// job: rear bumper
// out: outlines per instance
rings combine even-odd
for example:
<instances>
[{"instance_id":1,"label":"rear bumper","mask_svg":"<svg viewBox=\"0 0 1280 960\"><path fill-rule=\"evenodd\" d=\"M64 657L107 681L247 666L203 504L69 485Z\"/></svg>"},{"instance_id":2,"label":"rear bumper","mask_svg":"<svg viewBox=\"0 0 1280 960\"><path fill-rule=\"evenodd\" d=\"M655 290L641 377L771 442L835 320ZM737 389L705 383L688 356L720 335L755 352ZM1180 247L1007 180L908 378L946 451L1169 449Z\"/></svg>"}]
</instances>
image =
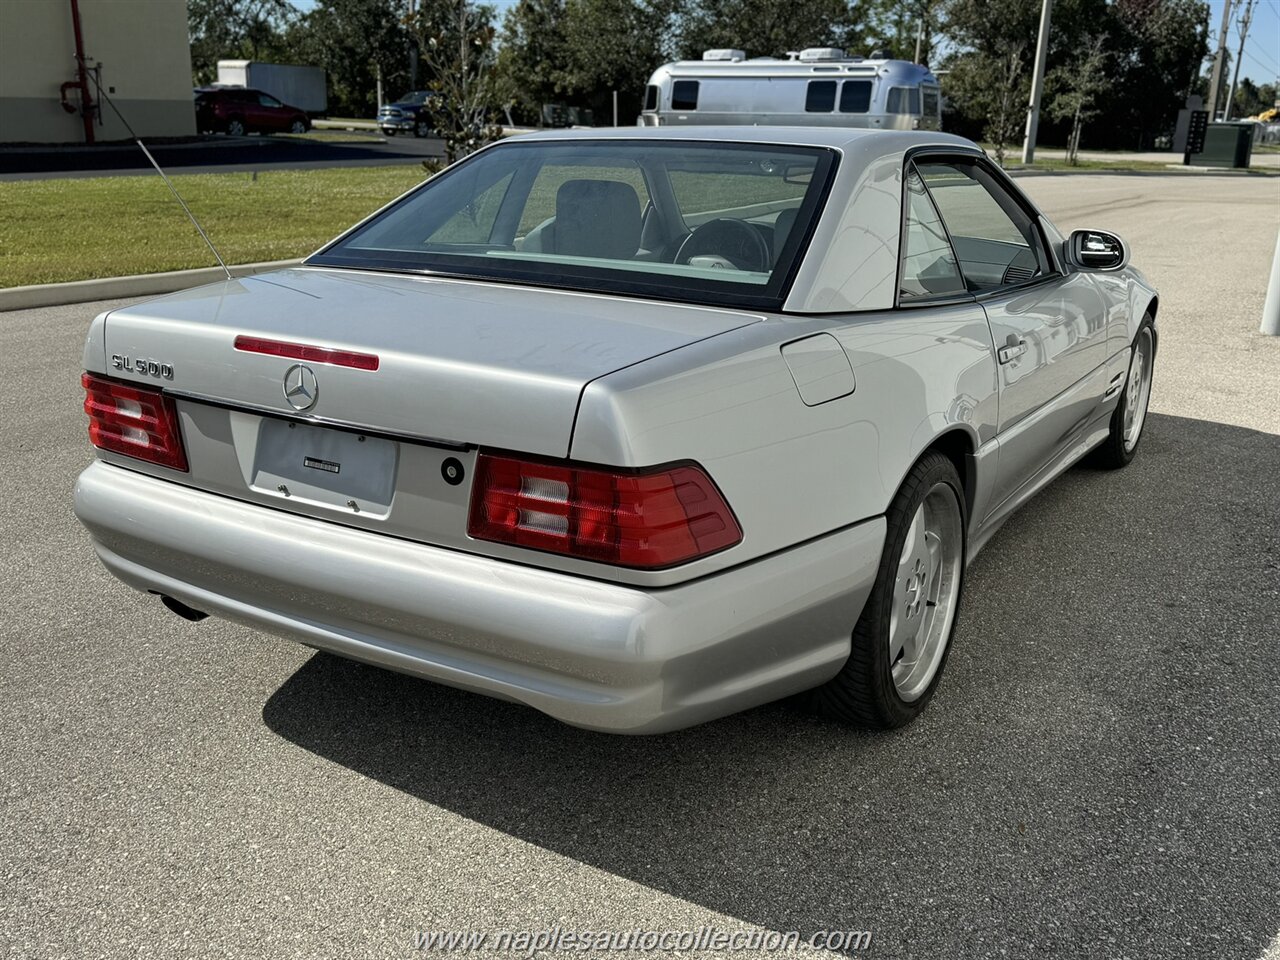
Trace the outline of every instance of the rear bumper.
<instances>
[{"instance_id":1,"label":"rear bumper","mask_svg":"<svg viewBox=\"0 0 1280 960\"><path fill-rule=\"evenodd\" d=\"M682 585L651 590L592 580L378 535L237 501L95 462L77 480L74 506L106 568L130 586L171 596L195 608L334 653L532 706L565 722L594 729L645 734L684 727L807 689L835 675L848 655L851 629L872 587L884 536L884 518L874 519L753 563Z\"/></svg>"}]
</instances>

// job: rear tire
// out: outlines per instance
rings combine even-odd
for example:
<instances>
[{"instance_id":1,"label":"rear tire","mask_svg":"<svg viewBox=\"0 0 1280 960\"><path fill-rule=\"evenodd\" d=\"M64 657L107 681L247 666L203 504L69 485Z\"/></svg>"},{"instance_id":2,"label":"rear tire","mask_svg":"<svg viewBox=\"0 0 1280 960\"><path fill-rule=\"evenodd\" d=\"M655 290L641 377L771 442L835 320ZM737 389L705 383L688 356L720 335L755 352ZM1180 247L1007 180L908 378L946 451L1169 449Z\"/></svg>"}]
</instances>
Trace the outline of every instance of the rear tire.
<instances>
[{"instance_id":1,"label":"rear tire","mask_svg":"<svg viewBox=\"0 0 1280 960\"><path fill-rule=\"evenodd\" d=\"M962 484L954 464L941 453L929 452L911 470L886 513L886 537L875 584L853 632L850 656L838 675L810 694L811 705L820 713L840 722L885 730L907 724L922 712L938 686L949 651L963 583L967 520Z\"/></svg>"},{"instance_id":2,"label":"rear tire","mask_svg":"<svg viewBox=\"0 0 1280 960\"><path fill-rule=\"evenodd\" d=\"M1110 431L1105 441L1090 454L1089 463L1104 469L1119 469L1128 465L1137 454L1147 413L1152 383L1156 344L1152 317L1148 312L1139 327L1132 346L1130 364L1124 387L1110 421Z\"/></svg>"},{"instance_id":3,"label":"rear tire","mask_svg":"<svg viewBox=\"0 0 1280 960\"><path fill-rule=\"evenodd\" d=\"M424 138L429 136L432 130L431 124L426 120L419 119L415 122L414 129L414 136L417 138Z\"/></svg>"},{"instance_id":4,"label":"rear tire","mask_svg":"<svg viewBox=\"0 0 1280 960\"><path fill-rule=\"evenodd\" d=\"M225 131L229 136L243 136L247 134L247 129L242 118L234 117L227 121Z\"/></svg>"}]
</instances>

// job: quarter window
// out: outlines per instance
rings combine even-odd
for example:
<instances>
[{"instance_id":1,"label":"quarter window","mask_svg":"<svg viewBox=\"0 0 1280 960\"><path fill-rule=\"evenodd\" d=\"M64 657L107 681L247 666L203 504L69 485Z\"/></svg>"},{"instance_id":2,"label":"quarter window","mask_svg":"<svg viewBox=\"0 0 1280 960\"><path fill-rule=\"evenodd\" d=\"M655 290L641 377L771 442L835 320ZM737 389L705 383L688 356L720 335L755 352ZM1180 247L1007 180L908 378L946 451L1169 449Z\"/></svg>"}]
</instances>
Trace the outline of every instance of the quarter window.
<instances>
[{"instance_id":1,"label":"quarter window","mask_svg":"<svg viewBox=\"0 0 1280 960\"><path fill-rule=\"evenodd\" d=\"M672 84L672 109L693 111L697 109L699 81L679 80Z\"/></svg>"},{"instance_id":2,"label":"quarter window","mask_svg":"<svg viewBox=\"0 0 1280 960\"><path fill-rule=\"evenodd\" d=\"M843 113L865 113L869 111L873 83L869 80L850 80L843 83L841 88L839 110Z\"/></svg>"},{"instance_id":3,"label":"quarter window","mask_svg":"<svg viewBox=\"0 0 1280 960\"><path fill-rule=\"evenodd\" d=\"M836 81L810 81L807 88L805 111L811 113L828 113L834 111L836 92Z\"/></svg>"},{"instance_id":4,"label":"quarter window","mask_svg":"<svg viewBox=\"0 0 1280 960\"><path fill-rule=\"evenodd\" d=\"M1031 218L1008 192L977 164L966 162L920 162L918 171L936 205L952 241L963 274L970 290L982 291L1025 282L1047 273L1048 263Z\"/></svg>"},{"instance_id":5,"label":"quarter window","mask_svg":"<svg viewBox=\"0 0 1280 960\"><path fill-rule=\"evenodd\" d=\"M659 88L655 85L650 84L646 88L643 110L647 112L657 111L658 105Z\"/></svg>"},{"instance_id":6,"label":"quarter window","mask_svg":"<svg viewBox=\"0 0 1280 960\"><path fill-rule=\"evenodd\" d=\"M933 204L918 172L911 166L906 181L906 210L904 248L899 297L903 301L921 298L964 294L966 290L946 229Z\"/></svg>"}]
</instances>

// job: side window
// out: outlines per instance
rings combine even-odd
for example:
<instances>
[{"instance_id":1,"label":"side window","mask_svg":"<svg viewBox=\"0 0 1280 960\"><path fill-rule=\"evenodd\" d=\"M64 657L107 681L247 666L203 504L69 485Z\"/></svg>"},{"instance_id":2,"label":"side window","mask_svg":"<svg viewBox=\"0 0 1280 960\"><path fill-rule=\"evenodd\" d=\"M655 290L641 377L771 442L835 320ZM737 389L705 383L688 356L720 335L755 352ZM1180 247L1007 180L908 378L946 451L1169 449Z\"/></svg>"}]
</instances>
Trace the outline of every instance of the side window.
<instances>
[{"instance_id":1,"label":"side window","mask_svg":"<svg viewBox=\"0 0 1280 960\"><path fill-rule=\"evenodd\" d=\"M909 170L906 182L906 207L905 230L899 299L905 301L912 299L965 293L966 289L944 226L916 169L913 165Z\"/></svg>"},{"instance_id":2,"label":"side window","mask_svg":"<svg viewBox=\"0 0 1280 960\"><path fill-rule=\"evenodd\" d=\"M869 111L872 89L872 80L851 80L844 82L841 88L839 110L843 113L865 113Z\"/></svg>"},{"instance_id":3,"label":"side window","mask_svg":"<svg viewBox=\"0 0 1280 960\"><path fill-rule=\"evenodd\" d=\"M659 88L655 85L647 85L646 88L643 110L649 112L657 110L658 102Z\"/></svg>"},{"instance_id":4,"label":"side window","mask_svg":"<svg viewBox=\"0 0 1280 960\"><path fill-rule=\"evenodd\" d=\"M928 117L935 118L939 117L939 92L937 88L931 87L922 88L923 114Z\"/></svg>"},{"instance_id":5,"label":"side window","mask_svg":"<svg viewBox=\"0 0 1280 960\"><path fill-rule=\"evenodd\" d=\"M263 106L274 108L281 107L282 105L281 101L267 94L259 94L259 103Z\"/></svg>"},{"instance_id":6,"label":"side window","mask_svg":"<svg viewBox=\"0 0 1280 960\"><path fill-rule=\"evenodd\" d=\"M699 81L677 80L672 84L672 110L696 110L698 101Z\"/></svg>"},{"instance_id":7,"label":"side window","mask_svg":"<svg viewBox=\"0 0 1280 960\"><path fill-rule=\"evenodd\" d=\"M975 164L962 162L946 163L920 162L918 166L919 173L935 203L950 236L964 276L971 290L980 291L1021 283L1043 275L1048 265L1031 219L1001 185Z\"/></svg>"},{"instance_id":8,"label":"side window","mask_svg":"<svg viewBox=\"0 0 1280 960\"><path fill-rule=\"evenodd\" d=\"M805 110L810 113L828 113L833 111L835 106L836 86L836 81L810 81L807 86Z\"/></svg>"},{"instance_id":9,"label":"side window","mask_svg":"<svg viewBox=\"0 0 1280 960\"><path fill-rule=\"evenodd\" d=\"M918 87L892 87L889 92L886 112L890 114L920 114L920 92Z\"/></svg>"}]
</instances>

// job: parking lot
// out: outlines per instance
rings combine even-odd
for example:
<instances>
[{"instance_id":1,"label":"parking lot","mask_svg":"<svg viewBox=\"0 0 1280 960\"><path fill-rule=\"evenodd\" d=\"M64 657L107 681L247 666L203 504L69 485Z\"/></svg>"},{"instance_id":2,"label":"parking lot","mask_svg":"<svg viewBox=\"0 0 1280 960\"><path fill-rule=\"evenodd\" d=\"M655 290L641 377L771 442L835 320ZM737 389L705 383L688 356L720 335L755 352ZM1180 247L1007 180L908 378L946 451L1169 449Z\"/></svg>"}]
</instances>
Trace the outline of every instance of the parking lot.
<instances>
[{"instance_id":1,"label":"parking lot","mask_svg":"<svg viewBox=\"0 0 1280 960\"><path fill-rule=\"evenodd\" d=\"M1074 468L1004 527L971 569L947 677L921 721L892 735L852 732L781 703L661 738L619 738L570 729L527 709L358 665L217 620L188 624L106 574L70 510L73 477L90 459L78 379L84 329L109 302L0 314L8 373L0 380L6 453L0 460L9 558L0 572L0 806L0 938L9 957L397 957L414 955L415 932L452 929L739 930L871 930L873 958L1213 958L1257 960L1280 942L1280 340L1256 333L1280 216L1280 180L1254 177L1063 175L1019 180L1063 230L1087 226L1119 231L1161 294L1159 351L1148 427L1139 458L1124 472Z\"/></svg>"}]
</instances>

